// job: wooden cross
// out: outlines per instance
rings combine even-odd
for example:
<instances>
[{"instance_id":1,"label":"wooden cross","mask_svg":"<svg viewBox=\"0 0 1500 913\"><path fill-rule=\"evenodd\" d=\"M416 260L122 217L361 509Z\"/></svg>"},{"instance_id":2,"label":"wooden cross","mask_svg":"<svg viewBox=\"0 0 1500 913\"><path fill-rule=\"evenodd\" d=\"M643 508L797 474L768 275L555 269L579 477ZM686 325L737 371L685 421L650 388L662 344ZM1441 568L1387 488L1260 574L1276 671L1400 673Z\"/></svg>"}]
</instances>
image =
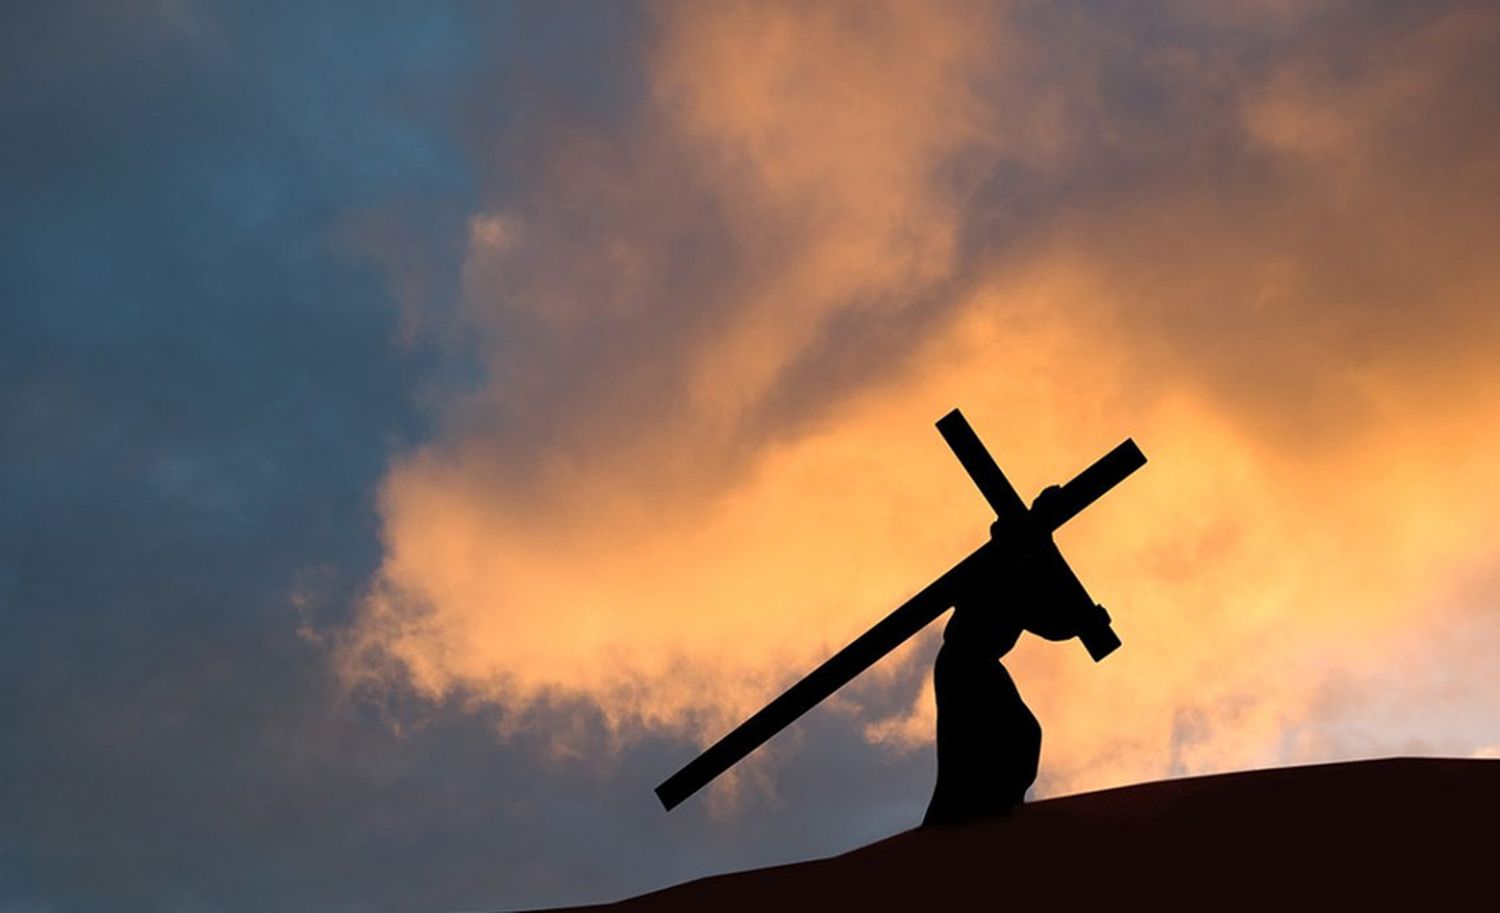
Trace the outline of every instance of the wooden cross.
<instances>
[{"instance_id":1,"label":"wooden cross","mask_svg":"<svg viewBox=\"0 0 1500 913\"><path fill-rule=\"evenodd\" d=\"M1028 560L1032 571L1049 574L1047 593L1094 604L1051 540L1054 531L1144 464L1147 458L1129 438L1061 487L1050 491L1029 510L959 410L955 409L937 422L938 429L997 516L993 537L659 785L654 792L669 811L962 600ZM1078 636L1096 663L1121 645L1104 614L1101 623Z\"/></svg>"}]
</instances>

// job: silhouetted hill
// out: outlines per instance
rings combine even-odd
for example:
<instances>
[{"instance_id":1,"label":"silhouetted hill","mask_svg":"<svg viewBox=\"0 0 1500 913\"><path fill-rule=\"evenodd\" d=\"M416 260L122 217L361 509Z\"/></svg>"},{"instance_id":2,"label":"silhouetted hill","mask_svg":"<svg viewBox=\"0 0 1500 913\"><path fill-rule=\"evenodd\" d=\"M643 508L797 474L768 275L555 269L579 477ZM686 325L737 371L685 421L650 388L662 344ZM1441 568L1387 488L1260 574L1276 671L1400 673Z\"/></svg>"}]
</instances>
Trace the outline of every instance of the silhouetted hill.
<instances>
[{"instance_id":1,"label":"silhouetted hill","mask_svg":"<svg viewBox=\"0 0 1500 913\"><path fill-rule=\"evenodd\" d=\"M1005 909L1021 905L1035 909L1102 909L1107 902L1128 910L1183 909L1500 909L1500 760L1391 759L1243 772L1157 782L1037 802L1003 819L947 830L915 830L827 859L705 878L613 904L605 908L636 913L731 911Z\"/></svg>"}]
</instances>

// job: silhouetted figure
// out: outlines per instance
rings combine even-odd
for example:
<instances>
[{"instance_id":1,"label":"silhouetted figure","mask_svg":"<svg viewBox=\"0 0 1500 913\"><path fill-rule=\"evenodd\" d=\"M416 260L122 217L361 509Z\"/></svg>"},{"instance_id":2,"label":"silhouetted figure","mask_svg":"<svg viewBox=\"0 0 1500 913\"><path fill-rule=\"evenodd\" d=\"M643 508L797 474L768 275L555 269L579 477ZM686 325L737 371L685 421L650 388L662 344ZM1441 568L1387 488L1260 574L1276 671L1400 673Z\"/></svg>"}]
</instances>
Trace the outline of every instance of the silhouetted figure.
<instances>
[{"instance_id":1,"label":"silhouetted figure","mask_svg":"<svg viewBox=\"0 0 1500 913\"><path fill-rule=\"evenodd\" d=\"M938 772L934 792L923 822L924 826L958 824L1009 811L1022 802L1038 771L1042 732L1039 722L1026 706L1000 659L1014 646L1024 629L1052 641L1068 640L1108 621L1108 614L1090 600L1080 600L1056 570L1062 559L1050 539L1032 546L1015 571L986 588L970 590L957 601L934 666L937 715ZM1044 491L1033 504L1033 511L1050 497L1055 488ZM997 542L1004 533L999 522L991 530Z\"/></svg>"},{"instance_id":2,"label":"silhouetted figure","mask_svg":"<svg viewBox=\"0 0 1500 913\"><path fill-rule=\"evenodd\" d=\"M1095 604L1052 543L1053 532L1147 462L1146 457L1128 438L1062 486L1046 489L1029 510L958 409L939 419L936 427L997 517L988 540L657 786L655 792L669 811L948 610L955 607L937 663L939 783L926 823L964 820L1015 806L1035 778L1041 731L998 661L1025 629L1056 640L1077 636L1096 663L1121 646L1103 609Z\"/></svg>"}]
</instances>

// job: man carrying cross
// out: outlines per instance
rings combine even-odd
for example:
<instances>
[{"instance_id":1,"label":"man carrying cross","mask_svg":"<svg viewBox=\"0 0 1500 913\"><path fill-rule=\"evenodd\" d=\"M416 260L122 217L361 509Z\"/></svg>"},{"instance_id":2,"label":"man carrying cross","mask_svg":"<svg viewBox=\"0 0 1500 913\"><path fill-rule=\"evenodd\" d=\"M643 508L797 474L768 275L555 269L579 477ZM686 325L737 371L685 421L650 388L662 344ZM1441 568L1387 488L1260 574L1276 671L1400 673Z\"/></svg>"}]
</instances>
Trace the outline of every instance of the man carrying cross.
<instances>
[{"instance_id":1,"label":"man carrying cross","mask_svg":"<svg viewBox=\"0 0 1500 913\"><path fill-rule=\"evenodd\" d=\"M937 428L998 518L987 541L655 788L665 809L673 808L950 608L955 608L935 670L938 707L939 782L926 817L929 824L954 823L1009 809L1020 802L1036 774L1041 731L999 661L1026 629L1055 641L1077 636L1096 663L1122 645L1110 626L1108 613L1094 603L1051 540L1054 531L1146 462L1139 448L1127 439L1063 486L1045 490L1028 509L957 408L938 421Z\"/></svg>"},{"instance_id":2,"label":"man carrying cross","mask_svg":"<svg viewBox=\"0 0 1500 913\"><path fill-rule=\"evenodd\" d=\"M1029 547L1024 543L1015 543L1023 553L1010 577L994 581L995 586L964 594L956 603L934 665L937 717L938 772L933 795L923 821L924 826L958 824L1005 812L1020 804L1038 774L1042 731L1000 660L1015 644L1024 630L1053 641L1065 641L1110 622L1104 608L1057 590L1054 560L1062 561L1051 540ZM991 539L1001 547L1006 541L1006 530L999 520L991 528ZM1034 512L1059 490L1055 485L1043 491L1033 503Z\"/></svg>"}]
</instances>

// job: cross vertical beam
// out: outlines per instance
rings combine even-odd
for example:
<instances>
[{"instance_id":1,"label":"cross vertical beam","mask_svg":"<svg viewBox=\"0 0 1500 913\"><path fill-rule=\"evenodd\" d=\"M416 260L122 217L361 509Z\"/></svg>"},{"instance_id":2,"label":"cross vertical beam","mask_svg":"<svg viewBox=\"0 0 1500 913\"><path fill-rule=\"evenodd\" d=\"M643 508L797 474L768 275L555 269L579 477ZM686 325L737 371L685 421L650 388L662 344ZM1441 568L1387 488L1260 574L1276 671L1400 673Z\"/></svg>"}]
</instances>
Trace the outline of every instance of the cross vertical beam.
<instances>
[{"instance_id":1,"label":"cross vertical beam","mask_svg":"<svg viewBox=\"0 0 1500 913\"><path fill-rule=\"evenodd\" d=\"M1023 521L1029 514L1026 505L992 457L959 409L955 408L937 422L936 427L993 510L999 520L1010 523Z\"/></svg>"}]
</instances>

